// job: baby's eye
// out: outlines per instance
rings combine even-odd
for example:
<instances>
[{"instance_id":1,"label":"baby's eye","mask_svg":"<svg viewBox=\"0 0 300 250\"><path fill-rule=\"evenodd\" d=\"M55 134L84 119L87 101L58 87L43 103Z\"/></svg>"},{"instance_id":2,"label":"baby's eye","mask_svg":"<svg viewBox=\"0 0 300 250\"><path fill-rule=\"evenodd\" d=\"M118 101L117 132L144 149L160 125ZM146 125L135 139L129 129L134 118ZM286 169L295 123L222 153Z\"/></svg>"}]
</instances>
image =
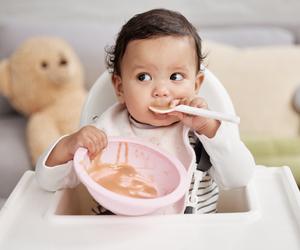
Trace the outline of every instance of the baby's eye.
<instances>
[{"instance_id":1,"label":"baby's eye","mask_svg":"<svg viewBox=\"0 0 300 250\"><path fill-rule=\"evenodd\" d=\"M178 81L183 80L183 75L179 73L174 73L170 76L170 80L174 81Z\"/></svg>"},{"instance_id":2,"label":"baby's eye","mask_svg":"<svg viewBox=\"0 0 300 250\"><path fill-rule=\"evenodd\" d=\"M142 73L138 75L137 78L139 81L148 81L152 80L151 76L149 74L145 73Z\"/></svg>"}]
</instances>

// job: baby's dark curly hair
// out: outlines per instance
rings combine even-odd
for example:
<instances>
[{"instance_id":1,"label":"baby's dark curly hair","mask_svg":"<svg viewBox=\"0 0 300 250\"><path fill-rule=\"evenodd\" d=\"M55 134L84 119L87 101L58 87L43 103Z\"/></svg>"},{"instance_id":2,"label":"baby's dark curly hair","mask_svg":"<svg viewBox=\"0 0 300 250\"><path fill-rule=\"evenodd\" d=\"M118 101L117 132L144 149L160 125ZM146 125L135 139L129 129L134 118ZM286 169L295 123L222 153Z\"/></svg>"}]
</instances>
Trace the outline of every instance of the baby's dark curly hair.
<instances>
[{"instance_id":1,"label":"baby's dark curly hair","mask_svg":"<svg viewBox=\"0 0 300 250\"><path fill-rule=\"evenodd\" d=\"M177 12L165 9L154 9L149 11L136 15L129 20L122 28L117 37L115 45L106 49L106 62L109 72L117 75L121 75L120 65L127 46L130 41L155 37L168 36L191 36L195 42L195 47L197 54L197 69L200 70L200 66L205 57L202 53L201 39L200 38L195 27L181 14Z\"/></svg>"}]
</instances>

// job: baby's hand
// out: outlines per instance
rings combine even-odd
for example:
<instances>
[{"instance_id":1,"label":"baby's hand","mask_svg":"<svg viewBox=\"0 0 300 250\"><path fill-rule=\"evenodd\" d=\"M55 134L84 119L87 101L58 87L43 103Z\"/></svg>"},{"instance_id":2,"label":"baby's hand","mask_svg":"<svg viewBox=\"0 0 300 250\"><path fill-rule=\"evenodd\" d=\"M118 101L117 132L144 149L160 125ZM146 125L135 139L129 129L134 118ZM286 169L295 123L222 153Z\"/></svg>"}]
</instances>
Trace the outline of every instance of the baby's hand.
<instances>
[{"instance_id":1,"label":"baby's hand","mask_svg":"<svg viewBox=\"0 0 300 250\"><path fill-rule=\"evenodd\" d=\"M175 111L168 114L177 116L185 125L191 128L199 134L202 134L210 138L214 137L220 125L220 121L217 120L204 117L191 115ZM189 101L188 99L176 100L170 105L177 105L182 104L187 105L193 107L208 109L208 106L206 102L203 98L197 97Z\"/></svg>"},{"instance_id":2,"label":"baby's hand","mask_svg":"<svg viewBox=\"0 0 300 250\"><path fill-rule=\"evenodd\" d=\"M80 147L84 147L88 149L89 158L94 159L107 145L107 138L106 134L102 131L93 126L89 125L84 127L83 127L78 131L72 134L65 137L54 147L47 160L46 163L47 166L54 166L68 162L70 160L72 160L76 151Z\"/></svg>"},{"instance_id":3,"label":"baby's hand","mask_svg":"<svg viewBox=\"0 0 300 250\"><path fill-rule=\"evenodd\" d=\"M73 156L78 148L83 147L88 149L88 153L90 158L93 159L107 146L107 139L106 134L102 131L93 126L89 125L88 126L82 127L80 130L73 134L67 137L67 141L66 146L68 149L69 154Z\"/></svg>"}]
</instances>

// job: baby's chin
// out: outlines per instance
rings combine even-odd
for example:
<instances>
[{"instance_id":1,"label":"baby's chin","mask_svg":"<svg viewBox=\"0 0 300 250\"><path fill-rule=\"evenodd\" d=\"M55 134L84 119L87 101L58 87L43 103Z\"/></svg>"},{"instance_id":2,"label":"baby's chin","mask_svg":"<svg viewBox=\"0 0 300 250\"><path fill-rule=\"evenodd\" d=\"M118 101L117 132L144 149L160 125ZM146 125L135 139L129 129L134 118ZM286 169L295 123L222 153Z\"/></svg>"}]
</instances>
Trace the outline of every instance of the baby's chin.
<instances>
[{"instance_id":1,"label":"baby's chin","mask_svg":"<svg viewBox=\"0 0 300 250\"><path fill-rule=\"evenodd\" d=\"M150 125L158 127L165 126L169 126L179 121L180 120L176 117L171 117L173 118L168 117L168 118L162 116L155 119L151 119L153 120L146 122Z\"/></svg>"}]
</instances>

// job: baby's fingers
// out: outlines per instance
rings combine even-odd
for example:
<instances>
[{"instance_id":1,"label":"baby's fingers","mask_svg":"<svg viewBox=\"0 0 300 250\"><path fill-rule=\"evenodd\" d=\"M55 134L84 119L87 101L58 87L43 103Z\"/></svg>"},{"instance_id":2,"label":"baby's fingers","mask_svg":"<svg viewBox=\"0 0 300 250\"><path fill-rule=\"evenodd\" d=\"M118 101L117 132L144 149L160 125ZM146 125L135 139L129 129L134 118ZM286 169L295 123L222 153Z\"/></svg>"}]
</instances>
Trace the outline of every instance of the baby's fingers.
<instances>
[{"instance_id":1,"label":"baby's fingers","mask_svg":"<svg viewBox=\"0 0 300 250\"><path fill-rule=\"evenodd\" d=\"M105 148L106 148L108 142L107 141L107 137L105 133L101 131L100 131L96 134L94 139L97 145L97 153L99 153Z\"/></svg>"},{"instance_id":2,"label":"baby's fingers","mask_svg":"<svg viewBox=\"0 0 300 250\"><path fill-rule=\"evenodd\" d=\"M173 111L167 114L171 116L177 116L175 117L179 118L179 120L182 120L184 118L184 114L181 112Z\"/></svg>"},{"instance_id":3,"label":"baby's fingers","mask_svg":"<svg viewBox=\"0 0 300 250\"><path fill-rule=\"evenodd\" d=\"M86 139L85 147L87 148L89 157L92 159L94 159L97 154L97 153L99 149L97 149L98 146L97 145L94 141L93 139L89 138Z\"/></svg>"},{"instance_id":4,"label":"baby's fingers","mask_svg":"<svg viewBox=\"0 0 300 250\"><path fill-rule=\"evenodd\" d=\"M104 148L102 144L97 138L98 137L94 137L90 136L91 137L87 138L87 146L86 144L88 151L89 157L92 159L94 159L102 150Z\"/></svg>"},{"instance_id":5,"label":"baby's fingers","mask_svg":"<svg viewBox=\"0 0 300 250\"><path fill-rule=\"evenodd\" d=\"M190 106L199 108L203 108L207 109L208 107L208 106L205 100L204 99L199 97L200 98L196 98L192 100L189 104Z\"/></svg>"}]
</instances>

